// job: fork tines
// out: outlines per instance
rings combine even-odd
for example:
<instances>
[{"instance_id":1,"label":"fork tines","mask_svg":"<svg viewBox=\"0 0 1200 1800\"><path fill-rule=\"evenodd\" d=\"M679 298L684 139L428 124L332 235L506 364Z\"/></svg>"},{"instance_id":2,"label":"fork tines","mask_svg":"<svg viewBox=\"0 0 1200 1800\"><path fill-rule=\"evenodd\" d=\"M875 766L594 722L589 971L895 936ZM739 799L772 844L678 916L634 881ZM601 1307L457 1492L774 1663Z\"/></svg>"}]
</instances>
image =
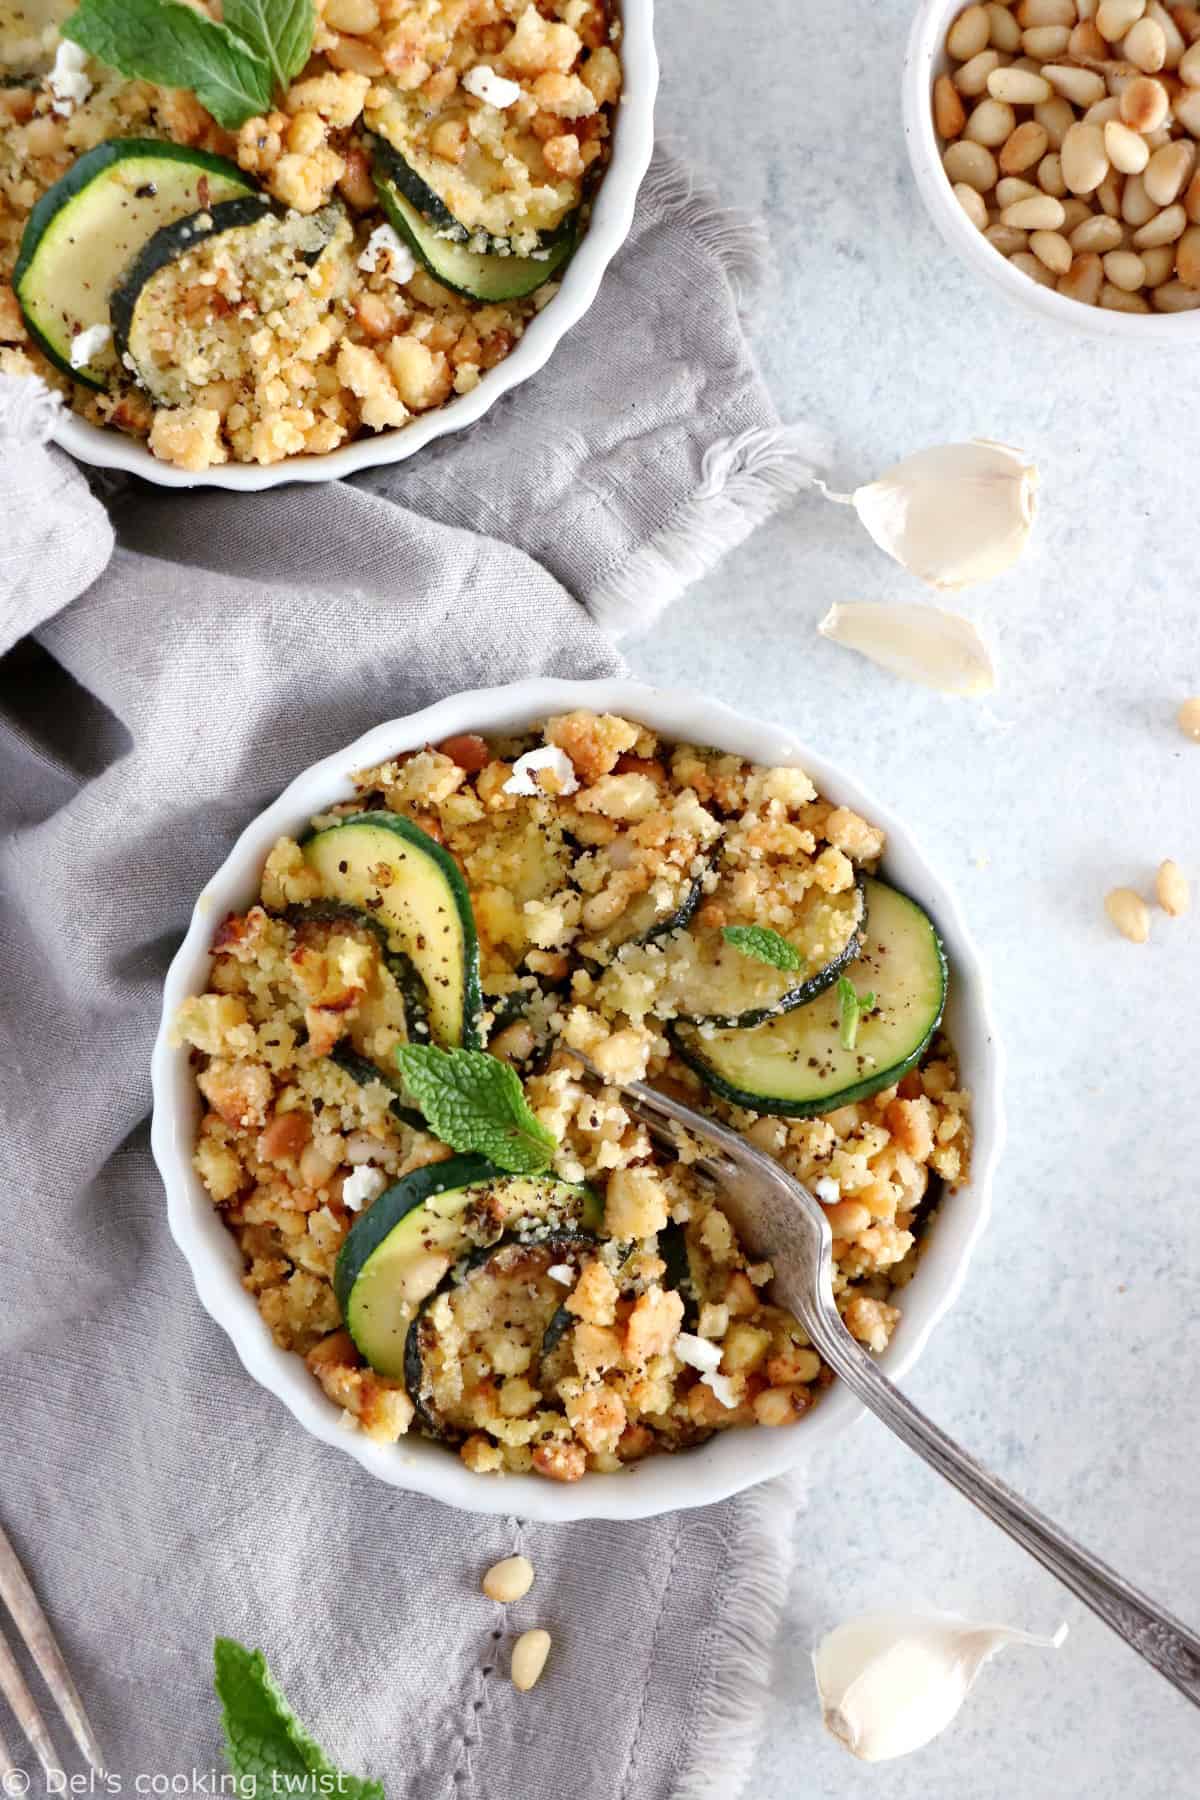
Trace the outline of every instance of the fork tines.
<instances>
[{"instance_id":1,"label":"fork tines","mask_svg":"<svg viewBox=\"0 0 1200 1800\"><path fill-rule=\"evenodd\" d=\"M6 1534L0 1526L0 1595L84 1758L98 1775L104 1772L99 1745L47 1619ZM46 1723L4 1637L0 1633L0 1688L52 1786L64 1779ZM0 1774L11 1771L14 1765L4 1742L0 1737Z\"/></svg>"}]
</instances>

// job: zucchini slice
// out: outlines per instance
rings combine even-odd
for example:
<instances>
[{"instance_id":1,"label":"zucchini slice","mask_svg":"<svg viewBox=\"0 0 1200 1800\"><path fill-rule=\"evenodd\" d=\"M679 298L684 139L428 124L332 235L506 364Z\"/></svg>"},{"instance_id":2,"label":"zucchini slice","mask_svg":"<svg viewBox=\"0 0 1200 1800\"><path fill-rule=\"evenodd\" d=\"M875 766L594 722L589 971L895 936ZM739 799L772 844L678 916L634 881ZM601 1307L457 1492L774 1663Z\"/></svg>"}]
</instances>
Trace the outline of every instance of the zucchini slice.
<instances>
[{"instance_id":1,"label":"zucchini slice","mask_svg":"<svg viewBox=\"0 0 1200 1800\"><path fill-rule=\"evenodd\" d=\"M600 937L581 941L576 947L585 960L603 967L612 963L621 949L628 945L640 946L656 942L685 929L694 917L704 894L705 872L696 878L681 876L673 893L663 894L652 889L635 897L621 914Z\"/></svg>"},{"instance_id":2,"label":"zucchini slice","mask_svg":"<svg viewBox=\"0 0 1200 1800\"><path fill-rule=\"evenodd\" d=\"M347 245L351 230L341 207L333 205L309 216L286 211L258 194L214 204L163 226L150 237L112 292L111 315L116 349L141 386L162 406L184 405L196 397L197 384L190 370L199 361L207 372L203 379L240 373L245 341L260 330L263 318L285 307L298 270L316 264L334 245ZM234 268L243 303L233 307L216 278L218 261ZM185 302L197 288L211 292L211 305L196 319Z\"/></svg>"},{"instance_id":3,"label":"zucchini slice","mask_svg":"<svg viewBox=\"0 0 1200 1800\"><path fill-rule=\"evenodd\" d=\"M877 1009L862 1018L853 1050L842 1045L837 990L828 990L809 1004L750 1030L714 1030L679 1021L670 1030L677 1053L720 1098L761 1114L813 1117L869 1096L895 1083L920 1060L942 1018L949 976L944 950L933 922L913 900L877 879L865 878L869 922L860 956L844 971L860 993L874 991Z\"/></svg>"},{"instance_id":4,"label":"zucchini slice","mask_svg":"<svg viewBox=\"0 0 1200 1800\"><path fill-rule=\"evenodd\" d=\"M387 929L370 913L349 905L330 900L288 906L283 916L301 942L323 941L331 934L341 933L368 937L378 944L383 965L400 994L405 1016L407 1041L430 1041L429 998L423 981L407 954L392 947Z\"/></svg>"},{"instance_id":5,"label":"zucchini slice","mask_svg":"<svg viewBox=\"0 0 1200 1800\"><path fill-rule=\"evenodd\" d=\"M405 1384L424 1429L434 1437L455 1443L481 1426L473 1403L503 1380L505 1371L490 1366L486 1375L469 1379L463 1366L468 1357L489 1364L498 1338L524 1367L535 1386L555 1373L567 1373L565 1326L548 1346L549 1331L562 1308L563 1284L548 1271L566 1264L576 1276L584 1259L595 1252L595 1239L572 1231L528 1240L510 1239L472 1255L458 1279L422 1305L408 1331L405 1358Z\"/></svg>"},{"instance_id":6,"label":"zucchini slice","mask_svg":"<svg viewBox=\"0 0 1200 1800\"><path fill-rule=\"evenodd\" d=\"M309 836L302 844L305 860L321 875L326 896L370 915L385 932L389 948L407 956L428 995L428 1030L442 1047L479 1047L479 1022L482 1009L478 942L470 899L463 877L451 856L420 828L396 814L374 812L354 815Z\"/></svg>"},{"instance_id":7,"label":"zucchini slice","mask_svg":"<svg viewBox=\"0 0 1200 1800\"><path fill-rule=\"evenodd\" d=\"M70 353L73 339L87 329L110 326L110 296L125 269L159 228L205 207L256 193L256 183L225 158L163 141L133 138L108 140L85 154L39 199L26 224L12 283L32 338L59 369L88 386L102 390L119 371L118 352L112 343L92 353L85 367L72 368Z\"/></svg>"},{"instance_id":8,"label":"zucchini slice","mask_svg":"<svg viewBox=\"0 0 1200 1800\"><path fill-rule=\"evenodd\" d=\"M330 1053L329 1059L361 1086L366 1086L375 1081L380 1081L396 1095L389 1103L389 1110L400 1123L422 1132L428 1129L424 1115L408 1102L407 1092L396 1076L357 1052L346 1043L339 1043Z\"/></svg>"},{"instance_id":9,"label":"zucchini slice","mask_svg":"<svg viewBox=\"0 0 1200 1800\"><path fill-rule=\"evenodd\" d=\"M724 1028L748 1029L815 1000L860 953L866 914L862 881L837 896L811 889L802 908L802 916L786 936L805 964L800 971L784 971L748 956L725 939L720 931L690 932L663 940L661 953L668 963L664 996L681 1018Z\"/></svg>"},{"instance_id":10,"label":"zucchini slice","mask_svg":"<svg viewBox=\"0 0 1200 1800\"><path fill-rule=\"evenodd\" d=\"M414 1170L384 1192L356 1222L341 1249L335 1269L334 1288L348 1330L364 1359L378 1372L398 1379L404 1375L405 1338L421 1303L436 1291L451 1267L482 1240L495 1242L503 1233L528 1222L557 1227L597 1221L597 1202L590 1190L545 1177L519 1177L506 1174L483 1157L466 1154Z\"/></svg>"},{"instance_id":11,"label":"zucchini slice","mask_svg":"<svg viewBox=\"0 0 1200 1800\"><path fill-rule=\"evenodd\" d=\"M526 297L558 274L576 246L575 218L568 219L559 231L529 256L480 252L453 235L454 226L441 224L420 211L396 184L394 178L376 166L375 183L387 219L436 281L456 294L486 302L503 302Z\"/></svg>"}]
</instances>

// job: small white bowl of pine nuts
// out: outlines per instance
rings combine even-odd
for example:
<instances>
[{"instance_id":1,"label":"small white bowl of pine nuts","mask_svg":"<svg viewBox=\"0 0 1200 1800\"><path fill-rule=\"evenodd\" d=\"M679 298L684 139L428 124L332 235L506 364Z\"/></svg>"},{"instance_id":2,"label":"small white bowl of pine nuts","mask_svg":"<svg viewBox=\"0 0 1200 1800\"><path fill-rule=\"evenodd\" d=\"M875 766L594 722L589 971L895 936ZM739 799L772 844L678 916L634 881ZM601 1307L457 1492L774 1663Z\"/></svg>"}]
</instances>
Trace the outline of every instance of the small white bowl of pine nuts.
<instances>
[{"instance_id":1,"label":"small white bowl of pine nuts","mask_svg":"<svg viewBox=\"0 0 1200 1800\"><path fill-rule=\"evenodd\" d=\"M905 136L918 186L935 225L968 263L1014 298L1048 319L1103 335L1175 343L1200 335L1200 5L1163 5L1160 0L922 0L912 27L904 75Z\"/></svg>"}]
</instances>

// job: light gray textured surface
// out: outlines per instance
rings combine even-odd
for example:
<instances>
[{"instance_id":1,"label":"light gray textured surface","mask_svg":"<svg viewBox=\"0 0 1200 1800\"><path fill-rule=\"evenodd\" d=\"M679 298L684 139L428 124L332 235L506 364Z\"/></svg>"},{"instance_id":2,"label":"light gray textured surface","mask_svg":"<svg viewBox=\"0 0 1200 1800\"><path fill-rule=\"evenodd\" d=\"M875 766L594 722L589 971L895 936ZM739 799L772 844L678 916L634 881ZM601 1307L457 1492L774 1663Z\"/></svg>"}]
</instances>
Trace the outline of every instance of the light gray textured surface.
<instances>
[{"instance_id":1,"label":"light gray textured surface","mask_svg":"<svg viewBox=\"0 0 1200 1800\"><path fill-rule=\"evenodd\" d=\"M1200 689L1194 462L1200 431L1188 392L1199 360L1110 347L1043 328L952 263L921 208L904 158L897 92L910 0L848 0L824 9L790 0L676 0L661 11L662 126L730 200L764 210L773 228L779 270L756 339L782 417L826 421L838 436L838 478L864 479L912 447L982 433L1023 445L1042 466L1044 507L1032 551L1013 573L961 600L994 649L1000 685L992 703L946 702L898 684L815 637L813 625L832 599L924 597L841 512L804 499L756 535L629 654L639 676L694 686L802 732L904 810L959 887L995 971L1010 1074L1011 1133L992 1226L960 1306L936 1337L909 1391L945 1426L1193 1625L1200 1621L1200 1541L1196 1533L1200 1232L1197 1206L1200 914L1176 922L1157 912L1149 947L1116 939L1100 912L1107 885L1146 882L1167 854L1200 878L1200 752L1172 724L1178 699ZM869 1422L828 1466L813 1470L772 1714L749 1792L758 1800L950 1800L1162 1800L1196 1790L1197 1715L1024 1557ZM917 1758L868 1771L822 1736L806 1656L814 1636L855 1611L908 1598L1045 1629L1067 1617L1073 1633L1057 1659L1015 1650L987 1671L955 1729Z\"/></svg>"}]
</instances>

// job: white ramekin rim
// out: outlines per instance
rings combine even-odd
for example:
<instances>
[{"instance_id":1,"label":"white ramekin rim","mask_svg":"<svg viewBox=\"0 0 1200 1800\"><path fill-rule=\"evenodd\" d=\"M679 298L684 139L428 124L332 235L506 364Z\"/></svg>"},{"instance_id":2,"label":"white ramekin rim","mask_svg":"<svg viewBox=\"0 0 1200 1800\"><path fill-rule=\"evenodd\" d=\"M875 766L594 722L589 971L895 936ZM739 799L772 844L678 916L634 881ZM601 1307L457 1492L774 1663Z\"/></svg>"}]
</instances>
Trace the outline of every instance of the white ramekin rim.
<instances>
[{"instance_id":1,"label":"white ramekin rim","mask_svg":"<svg viewBox=\"0 0 1200 1800\"><path fill-rule=\"evenodd\" d=\"M854 777L796 741L784 728L752 721L709 699L623 680L575 681L536 679L449 697L411 717L382 724L297 777L280 797L248 825L196 902L190 925L166 977L161 1021L152 1057L152 1149L166 1188L170 1229L190 1266L201 1303L230 1338L247 1372L279 1398L307 1432L350 1455L380 1480L469 1511L562 1522L591 1517L630 1519L713 1503L811 1460L863 1411L848 1392L835 1384L810 1416L790 1430L731 1431L684 1455L653 1457L623 1473L561 1486L534 1476L480 1477L443 1448L419 1439L385 1447L339 1425L339 1409L327 1400L298 1355L279 1349L241 1281L241 1254L192 1168L191 1154L200 1107L188 1050L170 1042L170 1024L182 1000L206 986L214 925L256 897L264 858L277 837L297 831L315 812L352 793L350 772L467 729L502 733L580 707L630 716L673 738L721 747L769 764L803 765L824 794L859 810L889 833L885 870L901 886L928 904L946 943L954 977L948 1020L965 1083L973 1094L972 1179L948 1198L927 1240L917 1273L905 1292L902 1320L881 1364L894 1380L905 1376L956 1299L989 1215L992 1184L1004 1137L1002 1052L993 1015L988 975L951 889L918 849L907 827Z\"/></svg>"},{"instance_id":2,"label":"white ramekin rim","mask_svg":"<svg viewBox=\"0 0 1200 1800\"><path fill-rule=\"evenodd\" d=\"M944 37L949 21L962 10L967 0L920 0L911 26L902 76L903 129L909 157L919 193L932 220L948 245L976 272L1017 303L1058 326L1097 337L1118 338L1130 343L1179 346L1195 342L1200 331L1200 312L1127 314L1086 305L1041 285L1018 270L970 223L955 197L942 165L932 114L932 85L946 63Z\"/></svg>"},{"instance_id":3,"label":"white ramekin rim","mask_svg":"<svg viewBox=\"0 0 1200 1800\"><path fill-rule=\"evenodd\" d=\"M94 426L64 407L59 411L53 440L79 461L92 466L123 471L165 488L214 488L254 493L294 482L319 482L344 478L362 470L403 462L437 439L465 428L485 415L503 395L544 367L560 342L592 305L607 267L630 233L637 196L653 152L655 98L660 77L653 33L653 0L621 0L623 89L614 128L612 156L597 193L587 233L568 266L557 296L533 321L508 358L487 373L474 390L398 429L363 437L323 455L294 457L273 465L225 464L196 473L177 468L153 456L143 443L117 431Z\"/></svg>"}]
</instances>

